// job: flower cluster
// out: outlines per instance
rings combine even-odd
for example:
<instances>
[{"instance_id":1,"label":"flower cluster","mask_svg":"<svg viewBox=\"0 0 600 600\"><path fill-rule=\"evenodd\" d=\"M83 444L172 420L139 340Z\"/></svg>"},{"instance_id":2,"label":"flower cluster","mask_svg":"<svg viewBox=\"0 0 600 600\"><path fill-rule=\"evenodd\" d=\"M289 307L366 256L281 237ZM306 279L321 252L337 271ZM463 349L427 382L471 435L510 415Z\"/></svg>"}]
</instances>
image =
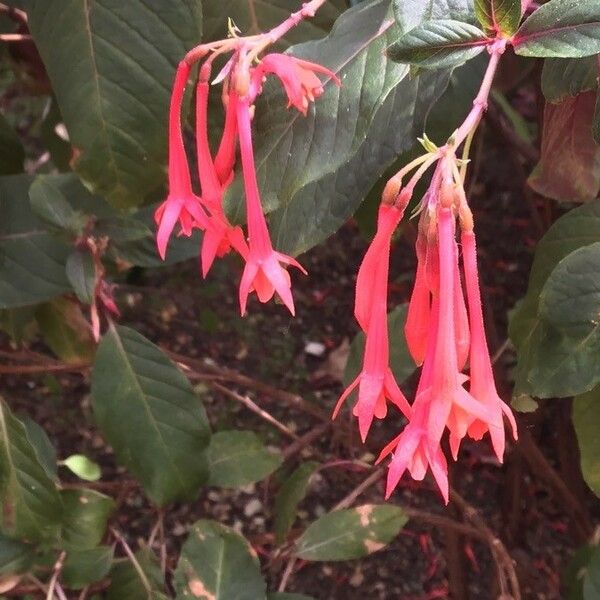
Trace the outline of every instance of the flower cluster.
<instances>
[{"instance_id":1,"label":"flower cluster","mask_svg":"<svg viewBox=\"0 0 600 600\"><path fill-rule=\"evenodd\" d=\"M505 445L504 416L508 418L515 440L517 436L515 420L510 409L500 398L496 390L484 328L477 269L476 248L472 214L467 204L454 153L449 152L440 158L429 189L422 200L416 250L418 265L405 328L407 344L413 358L422 368L414 402L409 405L390 371L387 325L387 284L391 237L412 194L412 185L401 191L399 183L392 180L386 189L379 211L377 232L359 270L356 289L355 316L367 339L362 372L341 397L334 412L334 417L352 389L358 385L358 398L353 411L358 418L360 434L364 442L374 418L383 418L386 414L386 399L399 408L408 421L402 432L382 450L379 461L392 454L388 473L386 496L390 496L407 469L415 480L422 480L429 468L444 498L448 503L449 491L447 462L441 447L442 438L447 428L452 456L456 461L462 439L467 436L479 441L488 431L496 457L502 462ZM461 231L463 284L460 271L457 238L457 221ZM433 161L421 160L426 166ZM463 372L468 363L468 376Z\"/></svg>"},{"instance_id":2,"label":"flower cluster","mask_svg":"<svg viewBox=\"0 0 600 600\"><path fill-rule=\"evenodd\" d=\"M323 84L316 73L322 74L339 84L337 77L324 67L283 54L269 53L254 65L258 52L262 47L255 38L247 42L242 38L235 38L202 50L201 54L211 54L200 67L196 92L196 148L200 193L194 191L182 132L181 115L185 89L191 73L191 61L186 58L178 66L172 93L169 120L169 164L168 173L169 195L156 211L155 218L158 227L156 240L159 254L164 260L169 240L177 223L180 227L180 235L190 236L195 228L203 232L202 246L200 254L202 274L206 277L215 259L234 249L245 262L239 289L240 313L245 314L249 294L254 291L261 302L268 302L276 292L291 313L295 312L289 273L285 267L291 265L306 273L302 266L293 258L273 249L262 207L256 175L251 126L255 99L261 92L266 77L271 73L279 78L287 95L289 104L306 115L310 102L323 93ZM232 51L232 56L215 81L223 83L226 114L219 146L213 158L208 137L209 81L213 59L224 51ZM223 207L223 196L233 178L237 155L238 144L245 190L247 239L240 227L229 223Z\"/></svg>"}]
</instances>

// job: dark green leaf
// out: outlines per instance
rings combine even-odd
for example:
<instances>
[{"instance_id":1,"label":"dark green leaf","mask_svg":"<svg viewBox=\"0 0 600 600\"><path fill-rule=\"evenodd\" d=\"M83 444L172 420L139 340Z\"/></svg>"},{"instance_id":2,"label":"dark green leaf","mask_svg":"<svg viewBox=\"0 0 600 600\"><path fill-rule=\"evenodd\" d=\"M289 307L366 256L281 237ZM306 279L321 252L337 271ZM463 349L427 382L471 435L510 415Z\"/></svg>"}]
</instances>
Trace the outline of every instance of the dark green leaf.
<instances>
[{"instance_id":1,"label":"dark green leaf","mask_svg":"<svg viewBox=\"0 0 600 600\"><path fill-rule=\"evenodd\" d=\"M284 541L292 527L296 518L298 505L303 500L307 493L311 477L315 472L320 464L312 461L301 464L283 483L277 495L275 502L275 522L274 526L276 541L279 545Z\"/></svg>"},{"instance_id":2,"label":"dark green leaf","mask_svg":"<svg viewBox=\"0 0 600 600\"><path fill-rule=\"evenodd\" d=\"M586 57L579 59L571 59L549 58L545 60L542 72L542 90L547 102L559 102L570 96L575 96L583 92L597 89L598 67L596 57Z\"/></svg>"},{"instance_id":3,"label":"dark green leaf","mask_svg":"<svg viewBox=\"0 0 600 600\"><path fill-rule=\"evenodd\" d=\"M195 524L182 548L181 554L175 573L174 582L178 600L189 598L206 598L212 600L266 600L266 585L260 571L260 566L256 553L245 539L233 530L213 521L201 520Z\"/></svg>"},{"instance_id":4,"label":"dark green leaf","mask_svg":"<svg viewBox=\"0 0 600 600\"><path fill-rule=\"evenodd\" d=\"M364 505L355 508L328 513L310 525L303 535L296 541L295 555L303 559L318 561L349 560L365 556L381 549L393 540L408 520L401 508L389 505Z\"/></svg>"},{"instance_id":5,"label":"dark green leaf","mask_svg":"<svg viewBox=\"0 0 600 600\"><path fill-rule=\"evenodd\" d=\"M30 341L34 338L36 332L35 311L37 307L33 305L0 310L0 328L9 335L12 341L17 345L21 345L23 342Z\"/></svg>"},{"instance_id":6,"label":"dark green leaf","mask_svg":"<svg viewBox=\"0 0 600 600\"><path fill-rule=\"evenodd\" d=\"M458 66L471 59L484 50L487 39L483 31L470 24L452 20L439 20L427 22L407 32L396 42L388 48L387 53L391 60L414 65L424 68L448 68Z\"/></svg>"},{"instance_id":7,"label":"dark green leaf","mask_svg":"<svg viewBox=\"0 0 600 600\"><path fill-rule=\"evenodd\" d=\"M28 571L33 563L35 556L34 548L29 544L16 540L12 539L0 534L0 576L20 574Z\"/></svg>"},{"instance_id":8,"label":"dark green leaf","mask_svg":"<svg viewBox=\"0 0 600 600\"><path fill-rule=\"evenodd\" d=\"M583 582L585 578L586 569L594 551L595 547L586 545L577 550L569 562L561 578L563 586L567 593L566 600L583 600Z\"/></svg>"},{"instance_id":9,"label":"dark green leaf","mask_svg":"<svg viewBox=\"0 0 600 600\"><path fill-rule=\"evenodd\" d=\"M85 223L85 218L81 214L74 210L65 197L58 184L58 180L54 177L48 176L38 176L33 182L29 190L29 195L31 207L35 214L46 223L58 228L67 230L75 234L80 233Z\"/></svg>"},{"instance_id":10,"label":"dark green leaf","mask_svg":"<svg viewBox=\"0 0 600 600\"><path fill-rule=\"evenodd\" d=\"M417 367L408 350L404 330L408 308L408 304L401 304L388 314L388 324L389 338L394 341L390 348L390 366L398 383L403 382L415 371ZM353 340L344 374L344 384L348 385L355 379L362 369L363 356L365 339L364 333L360 332Z\"/></svg>"},{"instance_id":11,"label":"dark green leaf","mask_svg":"<svg viewBox=\"0 0 600 600\"><path fill-rule=\"evenodd\" d=\"M0 175L9 175L23 172L23 165L25 157L24 149L16 133L3 115L0 115Z\"/></svg>"},{"instance_id":12,"label":"dark green leaf","mask_svg":"<svg viewBox=\"0 0 600 600\"><path fill-rule=\"evenodd\" d=\"M121 561L112 568L109 574L111 583L106 593L106 600L164 600L168 598L163 594L164 582L158 561L152 552L146 548L135 553L136 560L141 572L128 560Z\"/></svg>"},{"instance_id":13,"label":"dark green leaf","mask_svg":"<svg viewBox=\"0 0 600 600\"><path fill-rule=\"evenodd\" d=\"M475 10L477 18L486 31L491 35L495 35L499 33L506 37L510 37L517 31L521 17L521 0L475 0Z\"/></svg>"},{"instance_id":14,"label":"dark green leaf","mask_svg":"<svg viewBox=\"0 0 600 600\"><path fill-rule=\"evenodd\" d=\"M45 342L57 356L66 362L73 363L90 360L94 356L95 345L89 324L83 315L81 308L76 301L69 298L63 297L40 306L36 312L36 318L40 331Z\"/></svg>"},{"instance_id":15,"label":"dark green leaf","mask_svg":"<svg viewBox=\"0 0 600 600\"><path fill-rule=\"evenodd\" d=\"M95 233L100 236L106 236L114 243L121 243L134 242L152 237L152 232L144 223L135 218L113 217L108 219L99 220L96 225L95 229Z\"/></svg>"},{"instance_id":16,"label":"dark green leaf","mask_svg":"<svg viewBox=\"0 0 600 600\"><path fill-rule=\"evenodd\" d=\"M115 507L113 499L92 490L81 488L61 490L61 495L64 506L64 515L62 529L62 540L68 549L90 549L98 545L102 539L106 530L108 520Z\"/></svg>"},{"instance_id":17,"label":"dark green leaf","mask_svg":"<svg viewBox=\"0 0 600 600\"><path fill-rule=\"evenodd\" d=\"M269 450L264 446L256 434L250 431L224 431L214 433L211 438L207 453L210 471L209 485L224 487L240 487L263 479L272 473L281 465L282 459L280 454Z\"/></svg>"},{"instance_id":18,"label":"dark green leaf","mask_svg":"<svg viewBox=\"0 0 600 600\"><path fill-rule=\"evenodd\" d=\"M109 572L111 567L114 551L112 547L100 546L100 547L68 553L61 574L61 579L68 588L78 590L83 588L104 578Z\"/></svg>"},{"instance_id":19,"label":"dark green leaf","mask_svg":"<svg viewBox=\"0 0 600 600\"><path fill-rule=\"evenodd\" d=\"M29 12L29 26L48 73L73 146L79 150L74 167L86 182L116 206L139 205L146 194L163 182L166 145L166 118L172 81L176 65L188 49L199 43L201 36L201 4L195 0L130 0L124 2L106 0L33 0Z\"/></svg>"},{"instance_id":20,"label":"dark green leaf","mask_svg":"<svg viewBox=\"0 0 600 600\"><path fill-rule=\"evenodd\" d=\"M98 481L101 477L101 470L98 464L92 461L84 455L77 454L69 456L61 463L73 473L81 479L87 481Z\"/></svg>"},{"instance_id":21,"label":"dark green leaf","mask_svg":"<svg viewBox=\"0 0 600 600\"><path fill-rule=\"evenodd\" d=\"M205 2L203 6L204 18L204 41L210 41L226 38L228 34L227 27L228 18L232 19L243 35L252 35L267 31L283 22L291 13L299 10L300 4L295 0L249 0L242 2L235 0L225 0L221 2ZM343 2L333 2L329 0L317 12L314 18L304 20L296 27L291 29L281 41L279 46L283 47L322 36L330 30L333 23L341 12Z\"/></svg>"},{"instance_id":22,"label":"dark green leaf","mask_svg":"<svg viewBox=\"0 0 600 600\"><path fill-rule=\"evenodd\" d=\"M2 503L3 531L15 536L33 540L51 539L57 535L62 512L62 503L54 482L48 475L39 460L36 452L28 438L25 426L13 415L4 401L0 399L0 495Z\"/></svg>"},{"instance_id":23,"label":"dark green leaf","mask_svg":"<svg viewBox=\"0 0 600 600\"><path fill-rule=\"evenodd\" d=\"M96 269L94 259L88 250L84 249L75 249L69 256L66 263L66 271L67 277L76 294L80 301L86 304L90 304L94 301L96 284Z\"/></svg>"},{"instance_id":24,"label":"dark green leaf","mask_svg":"<svg viewBox=\"0 0 600 600\"><path fill-rule=\"evenodd\" d=\"M513 45L517 54L525 56L574 58L594 55L600 52L600 3L593 1L583 2L579 0L550 0L535 11L522 25L514 37Z\"/></svg>"},{"instance_id":25,"label":"dark green leaf","mask_svg":"<svg viewBox=\"0 0 600 600\"><path fill-rule=\"evenodd\" d=\"M586 568L583 583L583 600L594 600L600 597L600 549L596 547Z\"/></svg>"},{"instance_id":26,"label":"dark green leaf","mask_svg":"<svg viewBox=\"0 0 600 600\"><path fill-rule=\"evenodd\" d=\"M579 445L582 474L586 482L596 495L600 497L600 436L598 436L598 425L600 421L600 388L595 388L594 390L576 397L573 403L573 422Z\"/></svg>"},{"instance_id":27,"label":"dark green leaf","mask_svg":"<svg viewBox=\"0 0 600 600\"><path fill-rule=\"evenodd\" d=\"M70 144L65 138L66 129L55 98L52 98L48 103L44 118L40 128L41 139L48 150L54 164L58 170L62 172L69 171L73 150Z\"/></svg>"},{"instance_id":28,"label":"dark green leaf","mask_svg":"<svg viewBox=\"0 0 600 600\"><path fill-rule=\"evenodd\" d=\"M29 416L24 416L20 418L25 428L28 440L33 447L40 463L44 468L49 477L54 480L58 480L57 471L58 468L57 463L56 451L43 428L34 421Z\"/></svg>"},{"instance_id":29,"label":"dark green leaf","mask_svg":"<svg viewBox=\"0 0 600 600\"><path fill-rule=\"evenodd\" d=\"M476 24L473 8L473 0L393 0L394 15L399 26L402 32L408 31L427 21L445 19L451 19Z\"/></svg>"},{"instance_id":30,"label":"dark green leaf","mask_svg":"<svg viewBox=\"0 0 600 600\"><path fill-rule=\"evenodd\" d=\"M163 352L140 334L126 327L111 327L98 348L92 375L92 390L94 411L98 423L120 462L124 465L140 480L151 499L160 505L179 499L190 500L195 498L201 485L206 481L208 469L204 451L209 439L209 426L203 407L188 381Z\"/></svg>"}]
</instances>

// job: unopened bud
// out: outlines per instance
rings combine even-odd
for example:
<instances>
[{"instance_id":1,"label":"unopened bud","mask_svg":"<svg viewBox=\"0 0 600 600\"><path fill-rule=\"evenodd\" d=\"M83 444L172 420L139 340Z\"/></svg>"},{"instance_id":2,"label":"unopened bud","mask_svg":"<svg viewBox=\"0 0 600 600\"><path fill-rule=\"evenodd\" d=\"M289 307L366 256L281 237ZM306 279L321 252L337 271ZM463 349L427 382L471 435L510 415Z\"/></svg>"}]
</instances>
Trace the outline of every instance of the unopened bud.
<instances>
[{"instance_id":1,"label":"unopened bud","mask_svg":"<svg viewBox=\"0 0 600 600\"><path fill-rule=\"evenodd\" d=\"M469 232L473 231L474 227L474 223L473 216L472 212L466 202L461 202L459 209L459 218L460 226L462 231Z\"/></svg>"},{"instance_id":2,"label":"unopened bud","mask_svg":"<svg viewBox=\"0 0 600 600\"><path fill-rule=\"evenodd\" d=\"M402 183L401 176L395 175L387 182L384 188L381 199L381 203L386 205L390 205L394 204L399 193L401 188Z\"/></svg>"},{"instance_id":3,"label":"unopened bud","mask_svg":"<svg viewBox=\"0 0 600 600\"><path fill-rule=\"evenodd\" d=\"M454 184L451 180L443 180L440 189L439 201L441 206L444 208L451 208L454 204L456 197L456 192Z\"/></svg>"}]
</instances>

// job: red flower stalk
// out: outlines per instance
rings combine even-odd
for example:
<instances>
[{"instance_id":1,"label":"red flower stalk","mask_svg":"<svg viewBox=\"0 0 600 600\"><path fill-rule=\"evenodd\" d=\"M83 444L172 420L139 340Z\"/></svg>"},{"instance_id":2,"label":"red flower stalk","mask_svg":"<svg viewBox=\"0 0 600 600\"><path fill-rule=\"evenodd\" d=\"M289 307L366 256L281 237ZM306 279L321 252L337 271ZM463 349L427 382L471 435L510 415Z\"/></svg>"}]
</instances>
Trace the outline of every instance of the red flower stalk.
<instances>
[{"instance_id":1,"label":"red flower stalk","mask_svg":"<svg viewBox=\"0 0 600 600\"><path fill-rule=\"evenodd\" d=\"M320 65L284 54L271 53L262 58L258 66L253 71L253 81L256 92L260 93L263 78L270 73L275 74L280 80L288 98L288 107L293 106L306 116L309 103L319 97L324 91L322 83L315 73L323 74L334 80L336 84L340 86L340 81L332 71Z\"/></svg>"},{"instance_id":2,"label":"red flower stalk","mask_svg":"<svg viewBox=\"0 0 600 600\"><path fill-rule=\"evenodd\" d=\"M224 190L231 177L225 182L220 181L211 154L208 138L208 124L207 120L209 87L208 82L202 80L198 83L196 98L196 137L198 170L202 193L201 200L209 214L205 228L202 245L201 258L203 276L206 276L216 256L222 257L233 247L244 259L247 255L248 251L241 228L232 226L225 216L222 205L222 199ZM229 152L235 158L235 139L226 141L223 153ZM228 144L233 147L233 151L227 149ZM230 131L225 132L229 137Z\"/></svg>"},{"instance_id":3,"label":"red flower stalk","mask_svg":"<svg viewBox=\"0 0 600 600\"><path fill-rule=\"evenodd\" d=\"M412 411L404 395L399 388L389 366L389 349L387 319L387 291L390 247L392 234L402 217L404 211L392 206L382 204L379 209L378 230L361 266L357 279L355 315L360 325L366 332L366 339L363 368L361 372L341 396L336 405L332 418L336 417L343 403L355 387L359 385L358 400L353 410L353 414L358 417L361 439L365 441L374 417L381 419L387 415L386 397L409 418Z\"/></svg>"},{"instance_id":4,"label":"red flower stalk","mask_svg":"<svg viewBox=\"0 0 600 600\"><path fill-rule=\"evenodd\" d=\"M463 260L471 329L470 374L470 394L488 408L494 417L490 423L480 419L473 420L468 427L468 435L474 439L480 440L486 431L489 431L494 451L499 461L502 462L505 448L505 435L503 423L503 413L507 418L511 427L513 437L516 441L518 436L516 423L511 410L500 398L496 390L488 347L485 336L484 326L477 269L476 244L474 232L471 230L462 232L461 239L463 251Z\"/></svg>"},{"instance_id":5,"label":"red flower stalk","mask_svg":"<svg viewBox=\"0 0 600 600\"><path fill-rule=\"evenodd\" d=\"M168 177L169 193L166 200L159 206L154 215L158 227L157 236L157 245L160 256L164 260L169 239L175 225L179 220L182 235L190 236L194 226L207 227L207 218L200 204L200 200L193 192L181 126L181 109L185 88L190 72L190 66L183 60L178 67L172 93L169 116L169 162Z\"/></svg>"},{"instance_id":6,"label":"red flower stalk","mask_svg":"<svg viewBox=\"0 0 600 600\"><path fill-rule=\"evenodd\" d=\"M263 303L269 301L276 291L293 316L295 312L289 273L280 263L294 266L306 274L305 270L296 260L273 249L261 204L256 176L251 133L251 114L248 97L237 99L237 118L246 202L249 249L239 291L241 314L245 315L248 295L252 291L256 291L258 298Z\"/></svg>"},{"instance_id":7,"label":"red flower stalk","mask_svg":"<svg viewBox=\"0 0 600 600\"><path fill-rule=\"evenodd\" d=\"M232 180L234 167L237 142L237 105L238 97L234 90L230 90L227 96L223 97L226 102L226 112L223 132L214 163L216 173L221 185L225 186Z\"/></svg>"}]
</instances>

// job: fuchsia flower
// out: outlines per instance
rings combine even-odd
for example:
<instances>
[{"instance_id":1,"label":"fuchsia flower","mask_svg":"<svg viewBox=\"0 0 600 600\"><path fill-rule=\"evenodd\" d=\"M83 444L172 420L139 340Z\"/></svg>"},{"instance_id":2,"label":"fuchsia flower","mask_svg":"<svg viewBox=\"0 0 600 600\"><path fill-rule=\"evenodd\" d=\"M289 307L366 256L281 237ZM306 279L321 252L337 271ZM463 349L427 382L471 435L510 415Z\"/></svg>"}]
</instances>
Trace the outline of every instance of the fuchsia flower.
<instances>
[{"instance_id":1,"label":"fuchsia flower","mask_svg":"<svg viewBox=\"0 0 600 600\"><path fill-rule=\"evenodd\" d=\"M245 315L248 295L252 291L256 291L258 298L263 303L269 301L276 291L293 316L295 311L291 290L291 283L289 273L280 263L291 265L306 273L302 266L293 258L278 252L273 249L264 215L262 209L256 177L254 157L251 134L251 113L248 98L240 98L237 103L237 121L245 191L249 249L239 291L241 314Z\"/></svg>"},{"instance_id":2,"label":"fuchsia flower","mask_svg":"<svg viewBox=\"0 0 600 600\"><path fill-rule=\"evenodd\" d=\"M196 137L198 170L202 192L201 200L208 213L203 239L201 252L202 274L206 276L216 256L222 257L233 247L242 257L246 258L248 251L242 230L239 226L232 226L225 216L222 205L223 193L232 178L233 163L235 159L235 130L232 135L231 116L225 118L231 122L226 125L220 148L221 157L219 162L223 179L219 178L210 150L208 138L208 124L207 120L209 88L208 82L200 81L197 86L196 103ZM226 112L229 116L230 109Z\"/></svg>"},{"instance_id":3,"label":"fuchsia flower","mask_svg":"<svg viewBox=\"0 0 600 600\"><path fill-rule=\"evenodd\" d=\"M464 267L471 328L470 377L470 394L484 405L493 415L493 426L479 419L472 420L468 428L468 435L474 439L480 440L486 431L489 431L493 448L499 461L502 462L505 448L505 435L503 423L503 413L507 418L511 426L513 438L518 440L517 426L511 410L499 397L495 386L489 353L485 336L477 270L476 245L474 231L463 231L461 238L463 253L463 263Z\"/></svg>"},{"instance_id":4,"label":"fuchsia flower","mask_svg":"<svg viewBox=\"0 0 600 600\"><path fill-rule=\"evenodd\" d=\"M261 88L263 78L270 73L274 74L280 79L288 98L288 107L293 106L306 116L309 103L319 97L324 91L322 83L315 73L326 75L339 85L340 81L332 71L320 65L284 54L272 53L265 56L254 70L253 81L258 92Z\"/></svg>"},{"instance_id":5,"label":"fuchsia flower","mask_svg":"<svg viewBox=\"0 0 600 600\"><path fill-rule=\"evenodd\" d=\"M336 417L343 403L355 387L359 385L358 400L353 410L353 414L358 417L361 439L365 441L374 417L381 419L387 415L386 397L409 418L412 410L404 395L399 388L389 365L389 349L387 319L387 288L391 237L404 212L393 206L382 204L379 210L378 227L376 235L360 268L357 280L355 314L359 323L366 333L366 339L363 368L361 372L341 396L334 410L332 419Z\"/></svg>"},{"instance_id":6,"label":"fuchsia flower","mask_svg":"<svg viewBox=\"0 0 600 600\"><path fill-rule=\"evenodd\" d=\"M207 218L201 206L199 198L194 194L183 140L181 124L181 109L185 88L190 72L190 66L183 60L177 70L171 101L169 116L169 162L168 177L169 193L167 198L156 210L154 217L158 226L157 237L157 245L160 256L164 260L169 239L176 224L179 220L182 235L190 236L195 225L203 228L207 226Z\"/></svg>"}]
</instances>

